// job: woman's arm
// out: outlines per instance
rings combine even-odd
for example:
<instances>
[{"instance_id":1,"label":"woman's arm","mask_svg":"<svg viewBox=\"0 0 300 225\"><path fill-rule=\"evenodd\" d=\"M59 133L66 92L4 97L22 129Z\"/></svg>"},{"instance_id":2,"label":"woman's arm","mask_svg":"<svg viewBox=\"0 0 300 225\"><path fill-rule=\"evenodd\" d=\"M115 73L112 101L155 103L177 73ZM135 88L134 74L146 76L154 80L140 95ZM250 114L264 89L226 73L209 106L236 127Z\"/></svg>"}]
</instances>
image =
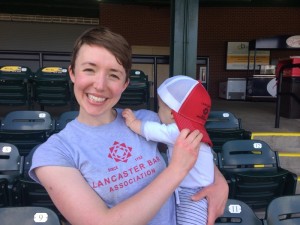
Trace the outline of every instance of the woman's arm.
<instances>
[{"instance_id":1,"label":"woman's arm","mask_svg":"<svg viewBox=\"0 0 300 225\"><path fill-rule=\"evenodd\" d=\"M189 134L189 130L183 130L176 142L173 155L169 166L146 187L141 191L130 198L112 208L108 208L97 194L87 183L82 176L79 171L73 168L54 166L48 166L36 168L35 171L37 176L48 192L54 203L64 216L71 224L100 225L127 225L139 225L146 224L151 220L174 191L193 166L196 161L198 155L199 147L202 136L199 131L195 131Z\"/></svg>"},{"instance_id":2,"label":"woman's arm","mask_svg":"<svg viewBox=\"0 0 300 225\"><path fill-rule=\"evenodd\" d=\"M224 213L224 211L228 197L229 189L227 181L225 179L217 167L215 165L214 172L214 183L211 185L203 189L198 193L191 198L196 201L206 197L208 201L208 220L207 225L213 225L215 224L215 220Z\"/></svg>"}]
</instances>

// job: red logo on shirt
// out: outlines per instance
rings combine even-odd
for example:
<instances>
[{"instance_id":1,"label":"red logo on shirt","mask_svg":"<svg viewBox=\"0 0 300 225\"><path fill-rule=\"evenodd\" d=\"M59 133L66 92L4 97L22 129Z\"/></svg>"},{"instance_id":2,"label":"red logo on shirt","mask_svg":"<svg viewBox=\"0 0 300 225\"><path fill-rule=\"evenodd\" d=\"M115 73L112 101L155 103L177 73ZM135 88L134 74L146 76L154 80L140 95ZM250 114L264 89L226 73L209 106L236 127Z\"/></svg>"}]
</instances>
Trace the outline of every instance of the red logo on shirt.
<instances>
[{"instance_id":1,"label":"red logo on shirt","mask_svg":"<svg viewBox=\"0 0 300 225\"><path fill-rule=\"evenodd\" d=\"M133 156L131 154L132 148L125 145L127 144L123 143L119 144L121 143L115 141L113 145L109 150L110 150L110 154L109 152L108 157L113 159L117 162L127 162L129 157Z\"/></svg>"}]
</instances>

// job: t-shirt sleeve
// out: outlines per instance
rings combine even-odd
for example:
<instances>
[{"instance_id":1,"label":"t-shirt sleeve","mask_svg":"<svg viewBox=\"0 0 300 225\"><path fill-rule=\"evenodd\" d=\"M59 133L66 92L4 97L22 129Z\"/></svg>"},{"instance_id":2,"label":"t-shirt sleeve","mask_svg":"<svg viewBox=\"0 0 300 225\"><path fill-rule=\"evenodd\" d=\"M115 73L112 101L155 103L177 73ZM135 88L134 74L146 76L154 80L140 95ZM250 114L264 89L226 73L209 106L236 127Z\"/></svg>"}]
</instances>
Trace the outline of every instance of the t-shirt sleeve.
<instances>
[{"instance_id":1,"label":"t-shirt sleeve","mask_svg":"<svg viewBox=\"0 0 300 225\"><path fill-rule=\"evenodd\" d=\"M41 183L40 182L35 173L35 169L39 167L46 166L58 166L71 167L75 167L75 165L74 161L70 155L71 154L66 147L62 143L57 135L52 135L47 141L39 146L35 151L32 158L32 163L31 167L29 171L29 176L34 180L39 183Z\"/></svg>"}]
</instances>

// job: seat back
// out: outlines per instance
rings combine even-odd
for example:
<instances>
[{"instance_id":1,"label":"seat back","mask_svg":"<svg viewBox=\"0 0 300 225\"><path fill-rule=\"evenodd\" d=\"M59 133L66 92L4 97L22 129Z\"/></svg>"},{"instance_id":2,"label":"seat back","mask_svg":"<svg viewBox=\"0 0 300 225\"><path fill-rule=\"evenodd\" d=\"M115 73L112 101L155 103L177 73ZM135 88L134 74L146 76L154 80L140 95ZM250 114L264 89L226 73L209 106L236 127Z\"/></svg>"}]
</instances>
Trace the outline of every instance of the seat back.
<instances>
[{"instance_id":1,"label":"seat back","mask_svg":"<svg viewBox=\"0 0 300 225\"><path fill-rule=\"evenodd\" d=\"M226 142L222 147L222 149L219 155L219 160L220 168L224 171L229 173L236 172L245 172L250 171L252 172L256 170L271 171L277 171L278 159L276 152L271 149L269 145L265 142L260 140L232 140Z\"/></svg>"},{"instance_id":2,"label":"seat back","mask_svg":"<svg viewBox=\"0 0 300 225\"><path fill-rule=\"evenodd\" d=\"M12 198L13 188L14 183L17 181L22 173L23 165L23 158L19 153L17 147L9 143L2 143L1 141L0 146L0 206L2 207L12 205L14 205L15 200Z\"/></svg>"},{"instance_id":3,"label":"seat back","mask_svg":"<svg viewBox=\"0 0 300 225\"><path fill-rule=\"evenodd\" d=\"M71 84L67 68L55 67L41 67L35 74L33 80L33 93L34 99L40 106L43 111L45 106L59 106L66 105L70 104L71 108L74 107L71 105L72 101L71 95L72 96Z\"/></svg>"},{"instance_id":4,"label":"seat back","mask_svg":"<svg viewBox=\"0 0 300 225\"><path fill-rule=\"evenodd\" d=\"M33 73L28 67L18 66L2 66L0 69L0 105L7 105L11 106L20 105L27 105L29 109L31 106L30 85L29 81Z\"/></svg>"},{"instance_id":5,"label":"seat back","mask_svg":"<svg viewBox=\"0 0 300 225\"><path fill-rule=\"evenodd\" d=\"M20 156L18 149L15 145L9 143L5 143L1 142L0 145L0 178L4 178L8 180L9 183L13 182L16 176L19 176L22 172L23 160L22 156Z\"/></svg>"},{"instance_id":6,"label":"seat back","mask_svg":"<svg viewBox=\"0 0 300 225\"><path fill-rule=\"evenodd\" d=\"M296 225L300 224L300 195L291 195L287 196L284 196L273 199L269 204L266 211L266 216L265 216L267 224L270 225Z\"/></svg>"},{"instance_id":7,"label":"seat back","mask_svg":"<svg viewBox=\"0 0 300 225\"><path fill-rule=\"evenodd\" d=\"M29 173L30 167L31 169L33 155L35 151L40 145L41 144L39 144L32 148L32 149L24 158L23 169L20 179L20 180L24 180L24 179L28 180L33 181L29 175Z\"/></svg>"},{"instance_id":8,"label":"seat back","mask_svg":"<svg viewBox=\"0 0 300 225\"><path fill-rule=\"evenodd\" d=\"M218 159L219 161L218 155L215 151L212 151L214 164L218 167L219 166L219 162Z\"/></svg>"},{"instance_id":9,"label":"seat back","mask_svg":"<svg viewBox=\"0 0 300 225\"><path fill-rule=\"evenodd\" d=\"M148 77L143 71L139 70L131 70L129 75L130 81L130 82L128 86L124 92L123 92L118 104L126 106L132 106L145 105L147 109L150 109L150 89L149 84Z\"/></svg>"},{"instance_id":10,"label":"seat back","mask_svg":"<svg viewBox=\"0 0 300 225\"><path fill-rule=\"evenodd\" d=\"M232 184L233 188L230 188L230 197L238 199L247 203L251 208L256 209L265 210L270 201L277 197L291 194L295 194L297 178L296 174L294 174L282 168L278 168L278 173L265 173L257 174L253 173L245 174L236 174L234 178L236 180Z\"/></svg>"},{"instance_id":11,"label":"seat back","mask_svg":"<svg viewBox=\"0 0 300 225\"><path fill-rule=\"evenodd\" d=\"M208 119L205 125L206 129L217 129L230 130L234 130L241 129L241 122L233 113L226 111L210 111L210 113L208 117Z\"/></svg>"},{"instance_id":12,"label":"seat back","mask_svg":"<svg viewBox=\"0 0 300 225\"><path fill-rule=\"evenodd\" d=\"M62 130L67 124L68 123L77 117L79 113L79 111L68 111L64 112L60 115L56 121L55 132L58 132Z\"/></svg>"},{"instance_id":13,"label":"seat back","mask_svg":"<svg viewBox=\"0 0 300 225\"><path fill-rule=\"evenodd\" d=\"M249 131L243 130L241 124L241 120L237 118L234 114L228 111L211 111L209 115L208 119L205 125L207 131L213 144L213 148L215 152L219 153L221 149L223 144L230 140L235 140L239 139L241 140L246 139L250 139L251 136Z\"/></svg>"},{"instance_id":14,"label":"seat back","mask_svg":"<svg viewBox=\"0 0 300 225\"><path fill-rule=\"evenodd\" d=\"M263 225L262 220L259 219L251 208L245 203L239 200L233 199L228 199L226 205L223 215L216 219L215 225L238 225L236 224L243 225Z\"/></svg>"},{"instance_id":15,"label":"seat back","mask_svg":"<svg viewBox=\"0 0 300 225\"><path fill-rule=\"evenodd\" d=\"M5 208L0 208L0 211L1 225L36 225L40 224L49 225L61 225L61 223L59 217L50 209L42 207L3 207Z\"/></svg>"},{"instance_id":16,"label":"seat back","mask_svg":"<svg viewBox=\"0 0 300 225\"><path fill-rule=\"evenodd\" d=\"M297 175L280 167L278 163L278 157L275 151L270 148L268 144L263 141L257 140L235 140L233 141L228 141L223 145L222 150L219 154L219 167L221 172L223 173L229 184L229 197L243 201L254 209L264 209L272 199L283 195L294 194L296 189L297 179Z\"/></svg>"},{"instance_id":17,"label":"seat back","mask_svg":"<svg viewBox=\"0 0 300 225\"><path fill-rule=\"evenodd\" d=\"M17 146L21 155L26 155L32 148L38 144L43 143L52 133L54 129L54 122L50 114L44 111L39 111L30 110L26 111L13 111L9 113L5 116L1 122L0 137L0 141L4 142L5 141L13 144Z\"/></svg>"},{"instance_id":18,"label":"seat back","mask_svg":"<svg viewBox=\"0 0 300 225\"><path fill-rule=\"evenodd\" d=\"M51 116L48 112L44 111L32 110L26 110L24 111L14 111L10 112L3 118L1 126L1 130L16 130L25 131L42 130L46 130L51 131L53 128L53 121Z\"/></svg>"},{"instance_id":19,"label":"seat back","mask_svg":"<svg viewBox=\"0 0 300 225\"><path fill-rule=\"evenodd\" d=\"M217 153L219 153L221 150L223 145L227 142L233 140L246 140L250 139L252 133L243 129L207 129L207 133L208 133L213 144L213 150Z\"/></svg>"},{"instance_id":20,"label":"seat back","mask_svg":"<svg viewBox=\"0 0 300 225\"><path fill-rule=\"evenodd\" d=\"M7 206L9 205L9 201L8 186L8 181L4 178L0 178L0 208L3 207Z\"/></svg>"}]
</instances>

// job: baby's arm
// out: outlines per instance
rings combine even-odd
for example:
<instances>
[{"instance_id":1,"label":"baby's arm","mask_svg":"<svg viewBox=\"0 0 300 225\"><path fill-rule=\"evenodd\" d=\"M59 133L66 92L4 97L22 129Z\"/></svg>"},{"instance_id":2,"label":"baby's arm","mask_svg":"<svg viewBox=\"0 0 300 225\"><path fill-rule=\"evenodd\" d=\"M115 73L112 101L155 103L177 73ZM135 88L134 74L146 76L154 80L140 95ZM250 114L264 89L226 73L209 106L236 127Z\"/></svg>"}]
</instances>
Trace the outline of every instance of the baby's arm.
<instances>
[{"instance_id":1,"label":"baby's arm","mask_svg":"<svg viewBox=\"0 0 300 225\"><path fill-rule=\"evenodd\" d=\"M148 141L160 142L166 144L174 144L175 141L179 134L178 129L173 129L175 128L171 125L162 124L158 122L152 121L143 121L136 118L134 114L129 108L123 110L122 115L125 119L125 122L128 127L134 132L143 137Z\"/></svg>"},{"instance_id":2,"label":"baby's arm","mask_svg":"<svg viewBox=\"0 0 300 225\"><path fill-rule=\"evenodd\" d=\"M142 135L141 128L142 124L141 120L138 120L135 116L131 109L126 108L126 109L123 110L122 115L125 119L125 122L128 127L134 132L140 135Z\"/></svg>"}]
</instances>

